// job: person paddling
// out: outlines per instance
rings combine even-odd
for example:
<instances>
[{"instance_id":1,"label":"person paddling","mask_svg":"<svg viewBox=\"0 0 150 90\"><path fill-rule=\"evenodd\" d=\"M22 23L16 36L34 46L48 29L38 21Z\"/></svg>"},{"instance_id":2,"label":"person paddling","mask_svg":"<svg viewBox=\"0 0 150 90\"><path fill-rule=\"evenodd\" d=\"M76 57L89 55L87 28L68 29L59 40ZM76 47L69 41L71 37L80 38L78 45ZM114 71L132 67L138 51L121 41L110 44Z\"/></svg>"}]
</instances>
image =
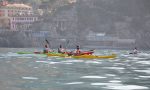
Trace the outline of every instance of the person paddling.
<instances>
[{"instance_id":1,"label":"person paddling","mask_svg":"<svg viewBox=\"0 0 150 90\"><path fill-rule=\"evenodd\" d=\"M137 54L138 52L137 48L135 47L133 51L133 54Z\"/></svg>"},{"instance_id":2,"label":"person paddling","mask_svg":"<svg viewBox=\"0 0 150 90\"><path fill-rule=\"evenodd\" d=\"M58 49L58 53L64 53L65 52L64 49L64 47L63 49L61 44L60 47Z\"/></svg>"},{"instance_id":3,"label":"person paddling","mask_svg":"<svg viewBox=\"0 0 150 90\"><path fill-rule=\"evenodd\" d=\"M48 53L49 51L48 45L46 43L44 47L43 53Z\"/></svg>"},{"instance_id":4,"label":"person paddling","mask_svg":"<svg viewBox=\"0 0 150 90\"><path fill-rule=\"evenodd\" d=\"M79 46L77 44L76 48L75 55L81 55L81 52Z\"/></svg>"},{"instance_id":5,"label":"person paddling","mask_svg":"<svg viewBox=\"0 0 150 90\"><path fill-rule=\"evenodd\" d=\"M128 53L131 54L138 54L139 52L136 47L135 47L133 51L134 52Z\"/></svg>"},{"instance_id":6,"label":"person paddling","mask_svg":"<svg viewBox=\"0 0 150 90\"><path fill-rule=\"evenodd\" d=\"M45 39L46 43L45 42L43 53L47 53L52 51L49 49L49 43L47 39Z\"/></svg>"}]
</instances>

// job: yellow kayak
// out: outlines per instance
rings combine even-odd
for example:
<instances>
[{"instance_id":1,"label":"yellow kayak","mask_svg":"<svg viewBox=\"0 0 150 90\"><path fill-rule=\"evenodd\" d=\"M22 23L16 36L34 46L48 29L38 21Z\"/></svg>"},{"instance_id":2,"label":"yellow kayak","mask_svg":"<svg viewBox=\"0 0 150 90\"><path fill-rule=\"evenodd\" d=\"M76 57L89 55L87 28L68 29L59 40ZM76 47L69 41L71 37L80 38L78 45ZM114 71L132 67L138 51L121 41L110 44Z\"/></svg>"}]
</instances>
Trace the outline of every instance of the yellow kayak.
<instances>
[{"instance_id":1,"label":"yellow kayak","mask_svg":"<svg viewBox=\"0 0 150 90\"><path fill-rule=\"evenodd\" d=\"M107 59L116 58L117 55L116 54L106 55L86 55L72 56L68 56L67 54L55 53L49 53L46 55L50 57L51 56L67 57L76 58L80 59L78 58L89 59Z\"/></svg>"},{"instance_id":2,"label":"yellow kayak","mask_svg":"<svg viewBox=\"0 0 150 90\"><path fill-rule=\"evenodd\" d=\"M116 58L117 55L116 54L112 54L112 55L99 56L97 55L84 55L76 56L72 56L73 58L77 58L90 59L107 59Z\"/></svg>"},{"instance_id":3,"label":"yellow kayak","mask_svg":"<svg viewBox=\"0 0 150 90\"><path fill-rule=\"evenodd\" d=\"M69 56L67 54L55 53L48 53L47 56L55 56L64 57Z\"/></svg>"}]
</instances>

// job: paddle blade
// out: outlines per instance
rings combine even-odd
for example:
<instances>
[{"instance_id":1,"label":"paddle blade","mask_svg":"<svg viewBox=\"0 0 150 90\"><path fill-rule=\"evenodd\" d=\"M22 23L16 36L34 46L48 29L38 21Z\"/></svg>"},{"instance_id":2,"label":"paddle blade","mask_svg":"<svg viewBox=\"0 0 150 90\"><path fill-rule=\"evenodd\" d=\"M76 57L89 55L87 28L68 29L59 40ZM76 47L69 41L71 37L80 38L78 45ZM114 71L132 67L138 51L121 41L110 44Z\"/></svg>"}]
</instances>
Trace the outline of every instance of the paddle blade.
<instances>
[{"instance_id":1,"label":"paddle blade","mask_svg":"<svg viewBox=\"0 0 150 90\"><path fill-rule=\"evenodd\" d=\"M49 42L46 38L45 40L47 44L48 43L49 45Z\"/></svg>"}]
</instances>

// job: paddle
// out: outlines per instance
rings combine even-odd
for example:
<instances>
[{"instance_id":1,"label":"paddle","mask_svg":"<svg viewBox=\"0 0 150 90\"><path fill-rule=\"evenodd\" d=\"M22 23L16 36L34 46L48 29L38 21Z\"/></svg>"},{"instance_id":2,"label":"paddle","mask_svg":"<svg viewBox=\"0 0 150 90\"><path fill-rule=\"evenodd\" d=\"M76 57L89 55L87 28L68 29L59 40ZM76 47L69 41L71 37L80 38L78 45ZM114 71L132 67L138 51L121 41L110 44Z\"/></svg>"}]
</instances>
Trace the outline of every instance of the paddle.
<instances>
[{"instance_id":1,"label":"paddle","mask_svg":"<svg viewBox=\"0 0 150 90\"><path fill-rule=\"evenodd\" d=\"M67 39L66 49L68 46L70 41L68 40Z\"/></svg>"},{"instance_id":2,"label":"paddle","mask_svg":"<svg viewBox=\"0 0 150 90\"><path fill-rule=\"evenodd\" d=\"M50 44L48 40L46 38L45 40L48 45L48 48L50 48Z\"/></svg>"},{"instance_id":3,"label":"paddle","mask_svg":"<svg viewBox=\"0 0 150 90\"><path fill-rule=\"evenodd\" d=\"M46 38L45 40L48 45L49 43L49 42Z\"/></svg>"},{"instance_id":4,"label":"paddle","mask_svg":"<svg viewBox=\"0 0 150 90\"><path fill-rule=\"evenodd\" d=\"M65 50L66 52L66 48L67 49L69 44L69 40L67 40Z\"/></svg>"},{"instance_id":5,"label":"paddle","mask_svg":"<svg viewBox=\"0 0 150 90\"><path fill-rule=\"evenodd\" d=\"M88 50L90 51L94 51L96 49L90 49L92 50Z\"/></svg>"}]
</instances>

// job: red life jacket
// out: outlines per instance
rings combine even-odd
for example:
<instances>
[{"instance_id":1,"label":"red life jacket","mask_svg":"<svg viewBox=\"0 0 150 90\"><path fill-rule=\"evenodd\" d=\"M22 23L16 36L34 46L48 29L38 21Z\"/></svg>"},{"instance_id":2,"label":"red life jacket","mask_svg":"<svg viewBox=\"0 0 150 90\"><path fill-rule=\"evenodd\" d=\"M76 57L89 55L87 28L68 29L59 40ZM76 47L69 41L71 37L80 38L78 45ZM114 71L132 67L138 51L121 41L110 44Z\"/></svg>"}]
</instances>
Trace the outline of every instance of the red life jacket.
<instances>
[{"instance_id":1,"label":"red life jacket","mask_svg":"<svg viewBox=\"0 0 150 90\"><path fill-rule=\"evenodd\" d=\"M76 54L80 54L82 52L79 50L79 46L77 46Z\"/></svg>"}]
</instances>

